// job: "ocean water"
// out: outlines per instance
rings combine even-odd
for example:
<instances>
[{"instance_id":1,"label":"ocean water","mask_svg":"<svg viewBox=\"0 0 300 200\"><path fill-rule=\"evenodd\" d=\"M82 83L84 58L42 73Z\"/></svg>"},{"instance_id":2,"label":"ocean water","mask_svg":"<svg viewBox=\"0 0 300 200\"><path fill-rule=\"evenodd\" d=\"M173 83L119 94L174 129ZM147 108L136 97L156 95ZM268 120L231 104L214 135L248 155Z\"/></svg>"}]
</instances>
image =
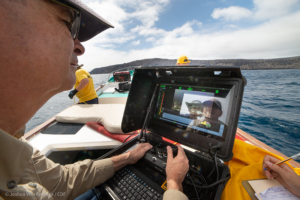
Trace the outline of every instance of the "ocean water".
<instances>
[{"instance_id":1,"label":"ocean water","mask_svg":"<svg viewBox=\"0 0 300 200\"><path fill-rule=\"evenodd\" d=\"M247 78L248 83L245 88L243 101L238 126L239 128L277 150L288 156L291 156L300 152L300 69L294 69L292 70L260 70L242 71L243 75Z\"/></svg>"},{"instance_id":2,"label":"ocean water","mask_svg":"<svg viewBox=\"0 0 300 200\"><path fill-rule=\"evenodd\" d=\"M300 152L300 69L295 69L291 70L246 70L241 73L246 77L248 82L245 88L243 101L239 121L238 127L258 139L277 150L288 156L295 154ZM44 122L71 105L74 104L74 100L70 100L68 96L69 90L56 95L49 100L34 116L26 125L26 132ZM95 87L107 81L107 75L100 75L92 75L94 81Z\"/></svg>"},{"instance_id":3,"label":"ocean water","mask_svg":"<svg viewBox=\"0 0 300 200\"><path fill-rule=\"evenodd\" d=\"M68 95L71 90L69 91L65 91L58 94L54 96L45 103L31 119L26 125L26 132L30 131L31 130L62 111L68 107L74 104L74 99L69 99ZM95 74L97 75L92 75L94 83L95 89L101 84L107 82L108 78L108 74ZM79 99L75 98L75 102L77 103Z\"/></svg>"}]
</instances>

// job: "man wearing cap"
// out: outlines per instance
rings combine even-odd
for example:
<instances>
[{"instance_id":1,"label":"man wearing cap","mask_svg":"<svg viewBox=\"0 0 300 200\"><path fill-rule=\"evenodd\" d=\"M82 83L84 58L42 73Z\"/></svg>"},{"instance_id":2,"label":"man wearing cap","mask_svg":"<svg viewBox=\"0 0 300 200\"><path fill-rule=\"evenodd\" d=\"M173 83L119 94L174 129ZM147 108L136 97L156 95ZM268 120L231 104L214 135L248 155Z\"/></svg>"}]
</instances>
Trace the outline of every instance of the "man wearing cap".
<instances>
[{"instance_id":1,"label":"man wearing cap","mask_svg":"<svg viewBox=\"0 0 300 200\"><path fill-rule=\"evenodd\" d=\"M46 102L53 96L58 93L72 88L75 82L75 73L78 62L77 57L83 54L85 50L80 42L87 41L99 33L112 26L98 15L78 0L1 0L0 13L0 61L1 84L5 86L0 88L0 102L1 106L0 113L0 199L73 199L112 177L115 171L126 165L136 163L151 147L149 143L140 144L133 151L115 157L97 161L87 160L64 166L54 163L36 149L29 145L23 137L19 140L13 137L39 109ZM188 160L183 152L181 155L174 158L168 158L167 169L168 191L164 194L164 199L187 199L185 195L179 191L188 168Z\"/></svg>"},{"instance_id":2,"label":"man wearing cap","mask_svg":"<svg viewBox=\"0 0 300 200\"><path fill-rule=\"evenodd\" d=\"M204 107L203 110L204 117L205 117L201 122L199 126L203 126L213 131L218 132L219 132L221 124L222 125L224 125L224 123L219 120L219 117L221 117L223 113L222 108L221 102L216 99L211 99L202 103Z\"/></svg>"},{"instance_id":3,"label":"man wearing cap","mask_svg":"<svg viewBox=\"0 0 300 200\"><path fill-rule=\"evenodd\" d=\"M192 115L198 117L193 117L194 120L190 123L186 130L188 131L197 130L192 127L198 127L203 128L214 131L215 132L219 132L220 130L220 126L225 124L218 119L223 114L221 102L216 99L212 99L205 101L198 106L199 108L197 112L199 114L195 115L196 114ZM189 111L191 112L190 109L189 107Z\"/></svg>"},{"instance_id":4,"label":"man wearing cap","mask_svg":"<svg viewBox=\"0 0 300 200\"><path fill-rule=\"evenodd\" d=\"M184 66L189 65L191 61L188 60L187 56L183 55L181 55L177 60L177 61L176 65L180 66Z\"/></svg>"},{"instance_id":5,"label":"man wearing cap","mask_svg":"<svg viewBox=\"0 0 300 200\"><path fill-rule=\"evenodd\" d=\"M79 100L79 104L98 104L98 98L94 85L93 79L89 72L81 68L84 65L80 65L79 67L78 65L76 72L75 71L76 78L75 87L74 85L74 90L70 91L69 95L69 98L74 99L72 98L76 95Z\"/></svg>"}]
</instances>

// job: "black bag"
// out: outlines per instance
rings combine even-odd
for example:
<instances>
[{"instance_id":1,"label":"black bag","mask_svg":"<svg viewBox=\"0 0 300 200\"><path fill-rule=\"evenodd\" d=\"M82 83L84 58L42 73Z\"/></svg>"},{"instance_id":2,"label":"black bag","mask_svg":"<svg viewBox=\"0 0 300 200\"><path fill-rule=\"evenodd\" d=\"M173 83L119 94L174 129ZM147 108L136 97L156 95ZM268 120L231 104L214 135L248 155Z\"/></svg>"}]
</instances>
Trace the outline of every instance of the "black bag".
<instances>
[{"instance_id":1,"label":"black bag","mask_svg":"<svg viewBox=\"0 0 300 200\"><path fill-rule=\"evenodd\" d=\"M131 83L127 82L121 82L123 83L119 83L119 89L115 88L115 90L121 93L124 92L129 91L131 86Z\"/></svg>"}]
</instances>

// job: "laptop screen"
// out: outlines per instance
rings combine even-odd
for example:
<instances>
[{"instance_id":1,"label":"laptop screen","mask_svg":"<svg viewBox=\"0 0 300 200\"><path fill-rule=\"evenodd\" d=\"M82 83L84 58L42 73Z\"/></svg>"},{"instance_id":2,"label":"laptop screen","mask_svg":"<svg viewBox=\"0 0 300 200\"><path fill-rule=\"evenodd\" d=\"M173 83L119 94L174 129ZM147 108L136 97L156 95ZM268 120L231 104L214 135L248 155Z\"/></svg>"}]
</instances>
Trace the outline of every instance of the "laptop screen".
<instances>
[{"instance_id":1,"label":"laptop screen","mask_svg":"<svg viewBox=\"0 0 300 200\"><path fill-rule=\"evenodd\" d=\"M159 86L159 91L152 119L160 123L162 123L168 126L176 127L175 131L181 132L184 131L183 137L189 138L190 134L209 137L224 141L226 134L229 121L229 113L233 96L234 85L225 85L211 84L208 86L197 86L161 83Z\"/></svg>"},{"instance_id":2,"label":"laptop screen","mask_svg":"<svg viewBox=\"0 0 300 200\"><path fill-rule=\"evenodd\" d=\"M135 71L127 101L122 122L122 131L126 133L140 129L144 126L149 133L149 138L156 136L165 138L197 150L201 153L208 154L211 147L216 145L221 148L218 153L218 157L227 161L232 158L232 150L235 139L246 79L242 75L239 67L213 66L193 66L185 67L163 66L161 67L143 67Z\"/></svg>"}]
</instances>

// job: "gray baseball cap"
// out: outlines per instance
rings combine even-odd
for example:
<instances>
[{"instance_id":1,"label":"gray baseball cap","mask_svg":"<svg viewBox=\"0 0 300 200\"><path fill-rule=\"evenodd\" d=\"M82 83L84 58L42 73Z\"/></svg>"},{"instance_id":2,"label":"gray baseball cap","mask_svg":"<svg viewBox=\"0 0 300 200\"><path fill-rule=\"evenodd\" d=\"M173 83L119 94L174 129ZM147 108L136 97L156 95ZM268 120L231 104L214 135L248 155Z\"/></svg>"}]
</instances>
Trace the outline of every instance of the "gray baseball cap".
<instances>
[{"instance_id":1,"label":"gray baseball cap","mask_svg":"<svg viewBox=\"0 0 300 200\"><path fill-rule=\"evenodd\" d=\"M66 2L70 4L81 11L81 23L78 36L78 40L81 42L84 42L92 38L108 28L114 28L113 26L90 8L80 0L63 0Z\"/></svg>"},{"instance_id":2,"label":"gray baseball cap","mask_svg":"<svg viewBox=\"0 0 300 200\"><path fill-rule=\"evenodd\" d=\"M211 106L216 105L222 112L222 107L221 102L216 99L211 99L209 100L208 100L204 102L203 103L204 106Z\"/></svg>"}]
</instances>

